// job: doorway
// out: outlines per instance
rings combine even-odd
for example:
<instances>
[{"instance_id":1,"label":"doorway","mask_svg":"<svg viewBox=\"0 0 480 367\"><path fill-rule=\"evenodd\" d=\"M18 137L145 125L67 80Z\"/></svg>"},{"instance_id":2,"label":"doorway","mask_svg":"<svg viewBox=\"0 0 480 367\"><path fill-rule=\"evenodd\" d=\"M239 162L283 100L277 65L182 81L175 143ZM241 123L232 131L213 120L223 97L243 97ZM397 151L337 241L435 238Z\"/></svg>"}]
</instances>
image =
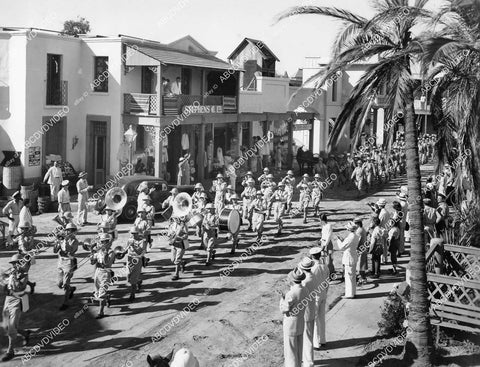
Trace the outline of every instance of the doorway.
<instances>
[{"instance_id":1,"label":"doorway","mask_svg":"<svg viewBox=\"0 0 480 367\"><path fill-rule=\"evenodd\" d=\"M109 171L110 149L109 128L110 130L110 117L91 116L87 116L86 157L86 170L89 175L89 179L90 183L96 186L105 184Z\"/></svg>"}]
</instances>

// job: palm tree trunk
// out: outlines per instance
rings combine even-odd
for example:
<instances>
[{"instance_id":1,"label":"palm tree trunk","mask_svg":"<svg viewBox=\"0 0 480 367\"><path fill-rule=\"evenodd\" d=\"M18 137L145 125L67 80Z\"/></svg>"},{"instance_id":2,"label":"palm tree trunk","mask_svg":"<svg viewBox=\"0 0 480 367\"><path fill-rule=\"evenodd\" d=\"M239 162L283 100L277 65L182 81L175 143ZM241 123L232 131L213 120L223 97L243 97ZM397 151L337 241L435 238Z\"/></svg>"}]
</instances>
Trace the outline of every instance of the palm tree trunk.
<instances>
[{"instance_id":1,"label":"palm tree trunk","mask_svg":"<svg viewBox=\"0 0 480 367\"><path fill-rule=\"evenodd\" d=\"M413 100L413 91L409 102L406 107L406 134L405 139L409 205L409 218L411 245L411 259L409 264L411 272L411 302L408 320L408 329L405 357L413 361L413 366L419 366L423 367L432 365L433 343L430 324L426 268L426 251L424 241L423 204L421 193L421 176L419 160L417 128L415 122Z\"/></svg>"}]
</instances>

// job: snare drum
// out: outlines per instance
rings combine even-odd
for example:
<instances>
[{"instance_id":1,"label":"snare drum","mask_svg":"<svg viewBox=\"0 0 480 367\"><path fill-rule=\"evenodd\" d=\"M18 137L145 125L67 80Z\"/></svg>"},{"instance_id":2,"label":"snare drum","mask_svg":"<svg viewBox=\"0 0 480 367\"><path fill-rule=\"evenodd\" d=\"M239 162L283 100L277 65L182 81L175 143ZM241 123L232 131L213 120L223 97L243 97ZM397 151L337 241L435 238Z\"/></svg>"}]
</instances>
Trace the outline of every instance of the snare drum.
<instances>
[{"instance_id":1,"label":"snare drum","mask_svg":"<svg viewBox=\"0 0 480 367\"><path fill-rule=\"evenodd\" d=\"M200 225L203 221L204 218L202 214L200 213L196 213L198 214L193 215L188 222L188 225L191 226L196 226Z\"/></svg>"},{"instance_id":2,"label":"snare drum","mask_svg":"<svg viewBox=\"0 0 480 367\"><path fill-rule=\"evenodd\" d=\"M219 229L227 231L233 234L237 233L240 228L240 215L237 210L233 209L224 208L220 213L219 220Z\"/></svg>"}]
</instances>

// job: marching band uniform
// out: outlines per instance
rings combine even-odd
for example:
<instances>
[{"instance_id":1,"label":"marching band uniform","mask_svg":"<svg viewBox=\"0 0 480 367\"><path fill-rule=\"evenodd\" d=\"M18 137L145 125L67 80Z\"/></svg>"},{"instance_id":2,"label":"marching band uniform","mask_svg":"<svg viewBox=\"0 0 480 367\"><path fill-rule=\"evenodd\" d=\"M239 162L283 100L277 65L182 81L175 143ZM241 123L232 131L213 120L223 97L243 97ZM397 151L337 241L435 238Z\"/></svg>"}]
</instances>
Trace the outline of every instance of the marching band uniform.
<instances>
[{"instance_id":1,"label":"marching band uniform","mask_svg":"<svg viewBox=\"0 0 480 367\"><path fill-rule=\"evenodd\" d=\"M237 194L233 194L231 198L230 202L226 207L226 208L236 210L241 214L241 210L242 210L241 206L238 202L238 198L239 199ZM232 248L230 254L234 254L236 249L238 245L238 242L239 230L235 233L228 233L228 238L233 240L232 241Z\"/></svg>"},{"instance_id":2,"label":"marching band uniform","mask_svg":"<svg viewBox=\"0 0 480 367\"><path fill-rule=\"evenodd\" d=\"M23 201L19 192L17 191L12 195L13 199L8 202L3 209L3 214L8 217L9 221L7 241L7 247L13 245L13 240L12 236L18 234L18 226L20 219L20 212L23 206Z\"/></svg>"},{"instance_id":3,"label":"marching band uniform","mask_svg":"<svg viewBox=\"0 0 480 367\"><path fill-rule=\"evenodd\" d=\"M241 194L241 196L243 200L243 219L249 221L249 226L247 230L251 230L252 228L252 213L253 215L252 208L252 203L255 198L256 194L256 190L254 186L255 182L252 178L247 181L248 185Z\"/></svg>"},{"instance_id":4,"label":"marching band uniform","mask_svg":"<svg viewBox=\"0 0 480 367\"><path fill-rule=\"evenodd\" d=\"M235 192L232 187L231 185L228 185L226 189L227 190L225 196L225 203L223 204L229 204L232 196L233 194L234 196Z\"/></svg>"},{"instance_id":5,"label":"marching band uniform","mask_svg":"<svg viewBox=\"0 0 480 367\"><path fill-rule=\"evenodd\" d=\"M316 300L315 298L316 305L315 320L313 338L313 347L317 349L326 343L326 303L329 284L329 271L325 255L327 254L319 247L315 247L309 250L315 264L312 269L312 274L315 280L315 289L317 289Z\"/></svg>"},{"instance_id":6,"label":"marching band uniform","mask_svg":"<svg viewBox=\"0 0 480 367\"><path fill-rule=\"evenodd\" d=\"M359 192L359 194L362 192L365 180L365 172L363 167L361 161L358 161L356 166L352 173L351 178L355 180L355 184Z\"/></svg>"},{"instance_id":7,"label":"marching band uniform","mask_svg":"<svg viewBox=\"0 0 480 367\"><path fill-rule=\"evenodd\" d=\"M312 198L314 210L314 212L313 216L315 217L318 215L320 204L321 199L323 199L323 189L321 185L323 183L320 181L321 177L320 174L316 173L315 176L314 180L311 184L312 190Z\"/></svg>"},{"instance_id":8,"label":"marching band uniform","mask_svg":"<svg viewBox=\"0 0 480 367\"><path fill-rule=\"evenodd\" d=\"M30 334L30 330L24 330L19 328L22 310L24 312L28 311L29 305L28 298L28 294L25 293L28 277L19 267L20 255L16 254L12 256L10 261L12 268L8 275L5 286L5 291L6 295L3 310L3 325L7 333L9 342L7 352L1 361L6 361L11 360L14 356L14 344L17 338L17 334L21 334L25 339L26 344L28 344Z\"/></svg>"},{"instance_id":9,"label":"marching band uniform","mask_svg":"<svg viewBox=\"0 0 480 367\"><path fill-rule=\"evenodd\" d=\"M94 299L99 301L100 305L100 309L96 318L102 318L104 315L103 311L105 304L110 305L110 295L108 292L109 287L111 284L112 272L112 266L115 261L115 252L110 248L111 244L111 236L106 233L100 234L100 245L96 252L93 252L90 257L91 264L95 265L94 282Z\"/></svg>"},{"instance_id":10,"label":"marching band uniform","mask_svg":"<svg viewBox=\"0 0 480 367\"><path fill-rule=\"evenodd\" d=\"M243 187L247 187L248 186L248 182L249 180L253 180L255 184L255 180L254 180L252 171L248 171L245 175L242 181L242 185Z\"/></svg>"},{"instance_id":11,"label":"marching band uniform","mask_svg":"<svg viewBox=\"0 0 480 367\"><path fill-rule=\"evenodd\" d=\"M273 202L274 215L274 219L278 226L277 235L281 234L281 231L283 227L283 222L282 217L284 213L285 209L285 205L287 201L288 197L288 193L284 189L285 185L282 181L278 185L278 189L274 192L272 200Z\"/></svg>"},{"instance_id":12,"label":"marching band uniform","mask_svg":"<svg viewBox=\"0 0 480 367\"><path fill-rule=\"evenodd\" d=\"M121 213L120 209L119 211L115 211L108 207L105 209L106 213L102 214L101 217L101 222L99 222L105 224L106 233L110 234L112 237L112 241L117 239L118 237L118 233L116 229L118 215L119 217Z\"/></svg>"},{"instance_id":13,"label":"marching band uniform","mask_svg":"<svg viewBox=\"0 0 480 367\"><path fill-rule=\"evenodd\" d=\"M66 227L67 233L66 237L55 244L53 252L58 254L58 263L57 267L58 271L58 275L57 284L60 289L64 289L64 301L59 310L65 310L68 306L66 300L72 298L76 287L71 287L70 284L73 274L76 269L76 259L74 256L78 249L79 242L75 237L76 226L70 222Z\"/></svg>"},{"instance_id":14,"label":"marching band uniform","mask_svg":"<svg viewBox=\"0 0 480 367\"><path fill-rule=\"evenodd\" d=\"M149 222L146 217L146 212L144 209L140 209L142 210L138 211L138 216L135 220L134 224L132 225L137 229L140 236L143 239L151 246L152 241L150 228ZM150 259L145 257L146 258L142 258L142 262L145 267L147 266Z\"/></svg>"},{"instance_id":15,"label":"marching band uniform","mask_svg":"<svg viewBox=\"0 0 480 367\"><path fill-rule=\"evenodd\" d=\"M171 207L172 207L173 204L176 196L178 195L178 189L176 188L172 188L171 192L170 190L171 195L165 200L162 203L162 208L165 209ZM141 208L136 210L139 211L137 210L141 210Z\"/></svg>"},{"instance_id":16,"label":"marching band uniform","mask_svg":"<svg viewBox=\"0 0 480 367\"><path fill-rule=\"evenodd\" d=\"M207 195L205 192L200 192L200 194L196 196L194 195L198 192L193 193L192 202L192 210L193 214L203 214L206 205ZM196 234L201 240L201 244L200 246L204 248L202 230L202 222L198 222L196 226Z\"/></svg>"},{"instance_id":17,"label":"marching band uniform","mask_svg":"<svg viewBox=\"0 0 480 367\"><path fill-rule=\"evenodd\" d=\"M185 221L178 218L172 218L169 228L169 243L172 247L171 248L171 260L175 267L175 273L171 280L175 280L179 279L179 276L180 269L181 267L183 272L185 268L185 261L183 261L183 257L186 249L189 247L188 240L188 229L187 225Z\"/></svg>"},{"instance_id":18,"label":"marching band uniform","mask_svg":"<svg viewBox=\"0 0 480 367\"><path fill-rule=\"evenodd\" d=\"M344 251L342 259L342 264L344 265L345 289L345 298L354 298L356 294L356 273L357 253L357 249L360 238L355 232L357 226L352 222L347 223L347 228L350 232L346 238L341 241L336 237L337 245L339 249Z\"/></svg>"},{"instance_id":19,"label":"marching band uniform","mask_svg":"<svg viewBox=\"0 0 480 367\"><path fill-rule=\"evenodd\" d=\"M126 251L127 251L127 260L126 265L127 281L131 286L131 291L129 299L132 302L135 298L135 294L136 290L140 290L142 282L142 272L143 258L146 252L147 243L145 239L141 237L141 230L134 226L130 229L130 233L132 236L128 239Z\"/></svg>"},{"instance_id":20,"label":"marching band uniform","mask_svg":"<svg viewBox=\"0 0 480 367\"><path fill-rule=\"evenodd\" d=\"M259 190L256 194L256 198L251 205L253 213L252 216L252 230L257 232L257 242L261 238L263 231L263 225L265 218L266 203L263 197L263 193Z\"/></svg>"},{"instance_id":21,"label":"marching band uniform","mask_svg":"<svg viewBox=\"0 0 480 367\"><path fill-rule=\"evenodd\" d=\"M207 248L207 255L206 266L210 265L212 260L214 259L215 252L214 248L216 243L216 232L218 225L218 217L216 216L213 204L210 203L206 205L207 212L204 216L203 222L204 234L204 242Z\"/></svg>"},{"instance_id":22,"label":"marching band uniform","mask_svg":"<svg viewBox=\"0 0 480 367\"><path fill-rule=\"evenodd\" d=\"M273 203L272 200L274 189L276 188L276 184L272 181L274 175L268 174L265 179L262 180L260 187L262 192L264 196L267 207L267 217L266 219L268 220L271 214L272 206Z\"/></svg>"},{"instance_id":23,"label":"marching band uniform","mask_svg":"<svg viewBox=\"0 0 480 367\"><path fill-rule=\"evenodd\" d=\"M305 310L301 306L301 302L308 296L307 291L301 283L305 279L305 275L300 269L296 269L289 273L289 279L294 283L289 290L280 300L280 310L283 314L284 355L285 361L285 367L302 367L303 338L304 328L304 316Z\"/></svg>"},{"instance_id":24,"label":"marching band uniform","mask_svg":"<svg viewBox=\"0 0 480 367\"><path fill-rule=\"evenodd\" d=\"M71 212L70 199L70 195L68 190L69 180L65 180L63 181L62 182L62 187L57 196L58 198L58 212L62 215L66 212Z\"/></svg>"},{"instance_id":25,"label":"marching band uniform","mask_svg":"<svg viewBox=\"0 0 480 367\"><path fill-rule=\"evenodd\" d=\"M195 213L195 211L203 193L203 186L201 183L197 183L194 188L195 191L194 192L192 195L192 209Z\"/></svg>"},{"instance_id":26,"label":"marching band uniform","mask_svg":"<svg viewBox=\"0 0 480 367\"><path fill-rule=\"evenodd\" d=\"M300 205L299 210L304 212L303 213L303 223L307 222L308 207L311 197L311 190L310 185L308 181L308 174L303 174L303 178L300 182L295 188L300 189L299 201Z\"/></svg>"},{"instance_id":27,"label":"marching band uniform","mask_svg":"<svg viewBox=\"0 0 480 367\"><path fill-rule=\"evenodd\" d=\"M286 211L289 215L292 205L293 192L295 183L295 179L293 175L293 171L291 170L290 170L287 172L287 176L283 178L282 182L285 183L285 190L287 194L287 199L286 203L287 207Z\"/></svg>"},{"instance_id":28,"label":"marching band uniform","mask_svg":"<svg viewBox=\"0 0 480 367\"><path fill-rule=\"evenodd\" d=\"M28 272L30 269L31 265L35 264L35 258L33 253L28 253L35 248L34 247L33 235L30 230L30 225L21 223L20 226L20 232L18 240L18 251L21 258L23 259L21 268L22 272L26 274L27 281L27 285L31 288L31 294L33 294L36 283L29 281Z\"/></svg>"},{"instance_id":29,"label":"marching band uniform","mask_svg":"<svg viewBox=\"0 0 480 367\"><path fill-rule=\"evenodd\" d=\"M149 198L149 193L148 184L146 181L142 181L137 188L138 193L137 202L137 211L142 209L145 203L144 199Z\"/></svg>"},{"instance_id":30,"label":"marching band uniform","mask_svg":"<svg viewBox=\"0 0 480 367\"><path fill-rule=\"evenodd\" d=\"M259 175L258 181L261 185L261 183L269 178L268 176L270 176L268 167L263 169L263 173L260 177Z\"/></svg>"},{"instance_id":31,"label":"marching band uniform","mask_svg":"<svg viewBox=\"0 0 480 367\"><path fill-rule=\"evenodd\" d=\"M227 185L224 181L223 175L218 173L217 177L217 181L212 185L211 191L215 191L215 200L214 198L216 213L220 213L224 206L225 202L225 195L227 187Z\"/></svg>"}]
</instances>

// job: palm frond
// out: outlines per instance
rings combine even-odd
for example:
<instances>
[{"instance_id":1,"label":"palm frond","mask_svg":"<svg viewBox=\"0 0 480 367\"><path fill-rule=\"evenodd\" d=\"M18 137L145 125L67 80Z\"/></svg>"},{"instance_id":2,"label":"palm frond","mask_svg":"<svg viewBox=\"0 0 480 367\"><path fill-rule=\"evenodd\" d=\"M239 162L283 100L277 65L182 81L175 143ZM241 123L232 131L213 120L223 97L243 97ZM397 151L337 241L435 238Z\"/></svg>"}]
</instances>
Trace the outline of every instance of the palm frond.
<instances>
[{"instance_id":1,"label":"palm frond","mask_svg":"<svg viewBox=\"0 0 480 367\"><path fill-rule=\"evenodd\" d=\"M292 7L283 12L279 14L275 17L275 23L289 17L301 14L312 14L323 15L331 17L345 21L350 23L354 23L360 25L364 25L368 20L351 12L350 11L333 7L307 6L295 6L297 7Z\"/></svg>"}]
</instances>

